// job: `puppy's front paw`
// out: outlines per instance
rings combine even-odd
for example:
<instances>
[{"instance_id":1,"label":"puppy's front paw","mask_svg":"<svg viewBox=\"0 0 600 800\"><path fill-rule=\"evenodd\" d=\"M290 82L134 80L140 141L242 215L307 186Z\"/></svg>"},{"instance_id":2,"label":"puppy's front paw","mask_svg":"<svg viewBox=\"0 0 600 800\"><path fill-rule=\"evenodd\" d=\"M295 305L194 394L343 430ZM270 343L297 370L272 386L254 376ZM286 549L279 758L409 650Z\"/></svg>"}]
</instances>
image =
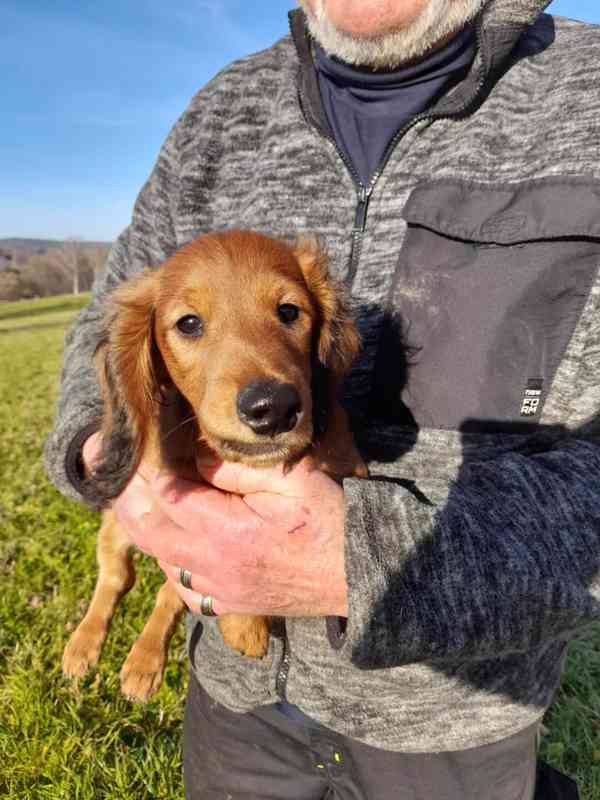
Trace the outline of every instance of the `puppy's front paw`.
<instances>
[{"instance_id":1,"label":"puppy's front paw","mask_svg":"<svg viewBox=\"0 0 600 800\"><path fill-rule=\"evenodd\" d=\"M349 447L333 450L323 447L317 449L313 458L315 464L317 468L336 478L354 477L365 478L369 476L369 471L357 449L353 445Z\"/></svg>"},{"instance_id":2,"label":"puppy's front paw","mask_svg":"<svg viewBox=\"0 0 600 800\"><path fill-rule=\"evenodd\" d=\"M235 615L223 615L218 618L218 624L225 643L233 649L248 657L262 658L267 654L269 643L269 627L267 619L263 617L259 617Z\"/></svg>"},{"instance_id":3,"label":"puppy's front paw","mask_svg":"<svg viewBox=\"0 0 600 800\"><path fill-rule=\"evenodd\" d=\"M97 664L104 639L106 634L102 628L81 623L70 638L63 652L62 670L66 677L79 678L84 676L89 669Z\"/></svg>"},{"instance_id":4,"label":"puppy's front paw","mask_svg":"<svg viewBox=\"0 0 600 800\"><path fill-rule=\"evenodd\" d=\"M160 648L150 649L143 643L138 640L133 646L120 672L121 692L130 700L136 702L147 702L158 690L162 683L166 657Z\"/></svg>"}]
</instances>

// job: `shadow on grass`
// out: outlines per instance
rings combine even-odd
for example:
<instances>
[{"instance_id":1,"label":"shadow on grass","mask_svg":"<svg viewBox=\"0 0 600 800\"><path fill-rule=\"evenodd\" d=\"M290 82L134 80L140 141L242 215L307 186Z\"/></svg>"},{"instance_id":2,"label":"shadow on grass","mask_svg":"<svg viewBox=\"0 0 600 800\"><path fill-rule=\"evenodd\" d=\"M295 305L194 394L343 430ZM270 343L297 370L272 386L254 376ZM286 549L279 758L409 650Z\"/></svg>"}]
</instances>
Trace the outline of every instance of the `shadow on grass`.
<instances>
[{"instance_id":1,"label":"shadow on grass","mask_svg":"<svg viewBox=\"0 0 600 800\"><path fill-rule=\"evenodd\" d=\"M71 323L72 319L67 321L63 319L55 322L47 322L36 324L15 326L8 328L2 328L0 325L0 336L20 332L36 331L57 328L63 328Z\"/></svg>"},{"instance_id":2,"label":"shadow on grass","mask_svg":"<svg viewBox=\"0 0 600 800\"><path fill-rule=\"evenodd\" d=\"M87 295L81 299L76 299L64 300L53 305L48 303L40 302L40 306L30 305L24 308L3 308L0 304L0 321L11 319L16 319L26 317L42 316L48 314L72 310L76 311L85 306L89 300Z\"/></svg>"}]
</instances>

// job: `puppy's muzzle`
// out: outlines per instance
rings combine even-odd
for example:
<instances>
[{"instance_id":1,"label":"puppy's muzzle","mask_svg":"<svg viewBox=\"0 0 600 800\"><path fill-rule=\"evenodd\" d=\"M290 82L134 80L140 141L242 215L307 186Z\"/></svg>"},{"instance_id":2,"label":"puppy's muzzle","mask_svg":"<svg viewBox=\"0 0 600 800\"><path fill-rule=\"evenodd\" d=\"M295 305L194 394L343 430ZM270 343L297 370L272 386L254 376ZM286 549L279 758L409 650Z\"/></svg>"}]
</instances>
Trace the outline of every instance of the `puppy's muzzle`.
<instances>
[{"instance_id":1,"label":"puppy's muzzle","mask_svg":"<svg viewBox=\"0 0 600 800\"><path fill-rule=\"evenodd\" d=\"M291 431L297 424L302 411L301 399L295 387L291 384L285 384L274 381L256 381L246 385L239 393L237 400L237 410L239 419L255 433L262 436L273 436Z\"/></svg>"}]
</instances>

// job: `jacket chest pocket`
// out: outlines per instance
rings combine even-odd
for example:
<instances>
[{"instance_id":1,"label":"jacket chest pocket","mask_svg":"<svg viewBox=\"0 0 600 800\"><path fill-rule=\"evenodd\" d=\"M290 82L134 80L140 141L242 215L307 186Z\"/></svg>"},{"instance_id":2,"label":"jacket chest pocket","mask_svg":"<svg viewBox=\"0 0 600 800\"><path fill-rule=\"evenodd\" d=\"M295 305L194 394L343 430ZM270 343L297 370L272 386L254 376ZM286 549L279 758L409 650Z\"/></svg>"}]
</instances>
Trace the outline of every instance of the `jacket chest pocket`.
<instances>
[{"instance_id":1,"label":"jacket chest pocket","mask_svg":"<svg viewBox=\"0 0 600 800\"><path fill-rule=\"evenodd\" d=\"M492 430L537 422L555 373L581 315L600 266L600 181L556 178L497 186L445 180L418 186L402 211L408 228L391 289L387 319L377 358L373 402L377 414L389 412L397 404L406 406L419 427ZM402 385L397 386L399 373L403 373Z\"/></svg>"}]
</instances>

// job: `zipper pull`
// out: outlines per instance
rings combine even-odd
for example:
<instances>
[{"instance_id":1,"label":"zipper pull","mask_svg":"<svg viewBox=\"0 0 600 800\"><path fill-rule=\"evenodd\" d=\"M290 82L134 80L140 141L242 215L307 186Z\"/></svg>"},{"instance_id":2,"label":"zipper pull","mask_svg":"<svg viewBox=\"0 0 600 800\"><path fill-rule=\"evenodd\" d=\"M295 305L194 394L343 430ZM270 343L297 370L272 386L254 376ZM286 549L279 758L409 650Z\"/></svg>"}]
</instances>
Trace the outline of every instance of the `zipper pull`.
<instances>
[{"instance_id":1,"label":"zipper pull","mask_svg":"<svg viewBox=\"0 0 600 800\"><path fill-rule=\"evenodd\" d=\"M367 211L371 192L366 187L361 186L358 192L358 202L356 210L354 226L354 233L363 233L366 225Z\"/></svg>"}]
</instances>

